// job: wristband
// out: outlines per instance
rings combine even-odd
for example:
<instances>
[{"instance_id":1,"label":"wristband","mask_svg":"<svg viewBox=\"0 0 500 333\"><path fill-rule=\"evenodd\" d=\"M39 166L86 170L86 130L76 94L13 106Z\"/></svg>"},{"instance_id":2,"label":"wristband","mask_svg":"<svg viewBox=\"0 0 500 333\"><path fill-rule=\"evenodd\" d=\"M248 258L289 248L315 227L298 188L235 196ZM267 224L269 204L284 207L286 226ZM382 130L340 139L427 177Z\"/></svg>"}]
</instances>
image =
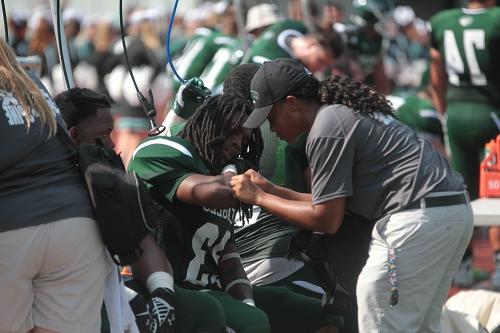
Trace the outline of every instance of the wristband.
<instances>
[{"instance_id":1,"label":"wristband","mask_svg":"<svg viewBox=\"0 0 500 333\"><path fill-rule=\"evenodd\" d=\"M229 259L231 259L235 258L240 259L240 257L239 253L235 252L231 253L229 253L224 255L220 257L219 262L219 263L225 261Z\"/></svg>"},{"instance_id":2,"label":"wristband","mask_svg":"<svg viewBox=\"0 0 500 333\"><path fill-rule=\"evenodd\" d=\"M238 174L236 166L233 164L228 164L230 165L226 165L222 170L221 174L223 174L227 172L231 172L235 174Z\"/></svg>"},{"instance_id":3,"label":"wristband","mask_svg":"<svg viewBox=\"0 0 500 333\"><path fill-rule=\"evenodd\" d=\"M255 307L255 303L253 299L248 298L241 301L251 306Z\"/></svg>"},{"instance_id":4,"label":"wristband","mask_svg":"<svg viewBox=\"0 0 500 333\"><path fill-rule=\"evenodd\" d=\"M243 284L247 285L251 287L251 284L248 279L236 279L227 284L227 285L224 290L226 293L233 287L238 284Z\"/></svg>"},{"instance_id":5,"label":"wristband","mask_svg":"<svg viewBox=\"0 0 500 333\"><path fill-rule=\"evenodd\" d=\"M146 286L149 292L151 293L158 288L164 288L168 289L173 292L174 290L174 280L171 274L168 273L163 271L158 271L153 273L147 278L146 282Z\"/></svg>"}]
</instances>

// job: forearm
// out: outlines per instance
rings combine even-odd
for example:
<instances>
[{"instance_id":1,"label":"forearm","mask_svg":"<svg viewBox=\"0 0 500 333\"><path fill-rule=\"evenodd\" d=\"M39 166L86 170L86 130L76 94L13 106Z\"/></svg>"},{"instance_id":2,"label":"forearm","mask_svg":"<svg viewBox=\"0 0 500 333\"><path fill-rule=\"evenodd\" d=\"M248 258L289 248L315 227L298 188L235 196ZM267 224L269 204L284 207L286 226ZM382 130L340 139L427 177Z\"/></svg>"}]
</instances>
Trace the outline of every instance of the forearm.
<instances>
[{"instance_id":1,"label":"forearm","mask_svg":"<svg viewBox=\"0 0 500 333\"><path fill-rule=\"evenodd\" d=\"M221 283L223 290L234 298L242 301L247 300L253 300L253 296L251 286L246 274L240 261L239 254L236 252L228 252L220 257L219 263ZM234 245L232 251L236 251L236 247Z\"/></svg>"},{"instance_id":2,"label":"forearm","mask_svg":"<svg viewBox=\"0 0 500 333\"><path fill-rule=\"evenodd\" d=\"M446 109L446 101L445 99L447 87L447 77L443 63L442 57L439 51L435 49L431 49L431 60L430 75L432 88L431 91L431 95L433 104L439 113L443 115Z\"/></svg>"},{"instance_id":3,"label":"forearm","mask_svg":"<svg viewBox=\"0 0 500 333\"><path fill-rule=\"evenodd\" d=\"M217 209L234 208L238 206L239 201L233 197L231 188L228 182L229 175L209 176L194 174L181 183L177 191L177 197L182 201L194 205Z\"/></svg>"},{"instance_id":4,"label":"forearm","mask_svg":"<svg viewBox=\"0 0 500 333\"><path fill-rule=\"evenodd\" d=\"M167 258L163 252L156 243L152 236L153 235L148 234L141 242L140 246L142 253L137 262L133 266L133 274L135 279L145 286L146 286L146 280L152 273L160 271L167 272L173 276L173 270Z\"/></svg>"},{"instance_id":5,"label":"forearm","mask_svg":"<svg viewBox=\"0 0 500 333\"><path fill-rule=\"evenodd\" d=\"M211 195L201 202L204 202L203 206L217 209L232 208L238 207L239 202L232 194L231 187L229 186L227 176L222 175L216 177L215 182L217 183L214 190L211 193Z\"/></svg>"},{"instance_id":6,"label":"forearm","mask_svg":"<svg viewBox=\"0 0 500 333\"><path fill-rule=\"evenodd\" d=\"M170 109L167 114L162 124L164 126L168 129L175 125L176 125L185 121L185 119L175 113L174 110Z\"/></svg>"},{"instance_id":7,"label":"forearm","mask_svg":"<svg viewBox=\"0 0 500 333\"><path fill-rule=\"evenodd\" d=\"M319 205L313 205L309 196L309 200L292 200L279 196L264 192L256 199L256 204L264 209L271 214L275 215L288 222L295 225L300 228L326 233L330 234L334 234L339 228L343 218L343 206L336 209L336 213L327 215L325 213ZM299 197L304 199L307 194L298 193L293 191Z\"/></svg>"},{"instance_id":8,"label":"forearm","mask_svg":"<svg viewBox=\"0 0 500 333\"><path fill-rule=\"evenodd\" d=\"M270 186L263 190L269 194L288 200L297 201L311 202L312 197L310 193L305 193L297 192L293 190L274 184L271 184Z\"/></svg>"}]
</instances>

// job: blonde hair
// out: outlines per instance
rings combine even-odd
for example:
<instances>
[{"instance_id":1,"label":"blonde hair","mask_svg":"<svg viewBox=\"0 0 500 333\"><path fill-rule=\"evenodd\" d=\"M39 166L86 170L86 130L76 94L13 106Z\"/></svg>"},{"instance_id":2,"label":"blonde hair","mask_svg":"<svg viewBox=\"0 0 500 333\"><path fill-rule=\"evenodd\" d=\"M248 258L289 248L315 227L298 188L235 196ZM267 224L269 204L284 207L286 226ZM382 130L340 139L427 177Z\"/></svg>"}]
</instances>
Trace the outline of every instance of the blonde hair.
<instances>
[{"instance_id":1,"label":"blonde hair","mask_svg":"<svg viewBox=\"0 0 500 333\"><path fill-rule=\"evenodd\" d=\"M53 112L39 89L26 73L17 60L14 53L5 41L0 40L0 90L4 90L13 94L18 100L24 110L23 115L26 127L28 131L31 125L30 118L30 110L38 113L41 123L46 124L49 128L49 136L55 135L57 128L57 123Z\"/></svg>"}]
</instances>

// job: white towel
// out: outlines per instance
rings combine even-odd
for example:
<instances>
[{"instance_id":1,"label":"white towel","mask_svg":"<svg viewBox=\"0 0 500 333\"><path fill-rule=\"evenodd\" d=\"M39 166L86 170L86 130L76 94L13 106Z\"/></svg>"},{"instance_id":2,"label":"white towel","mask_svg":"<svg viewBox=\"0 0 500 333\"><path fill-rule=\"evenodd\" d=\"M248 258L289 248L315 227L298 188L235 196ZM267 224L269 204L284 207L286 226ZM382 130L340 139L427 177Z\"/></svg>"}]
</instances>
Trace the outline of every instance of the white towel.
<instances>
[{"instance_id":1,"label":"white towel","mask_svg":"<svg viewBox=\"0 0 500 333\"><path fill-rule=\"evenodd\" d=\"M119 269L109 257L108 263L112 266L106 278L105 285L104 301L107 313L111 333L122 333L126 332L135 333L140 333L136 324L134 315L130 307L123 282L120 277L119 273Z\"/></svg>"}]
</instances>

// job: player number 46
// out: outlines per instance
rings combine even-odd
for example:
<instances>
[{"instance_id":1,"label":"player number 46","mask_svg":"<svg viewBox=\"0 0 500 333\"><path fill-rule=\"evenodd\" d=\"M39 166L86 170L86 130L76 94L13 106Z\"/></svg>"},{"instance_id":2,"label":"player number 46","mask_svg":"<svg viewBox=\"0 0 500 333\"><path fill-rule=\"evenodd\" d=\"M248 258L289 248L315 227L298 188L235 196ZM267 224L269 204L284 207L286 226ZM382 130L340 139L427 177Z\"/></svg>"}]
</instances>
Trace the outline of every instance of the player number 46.
<instances>
[{"instance_id":1,"label":"player number 46","mask_svg":"<svg viewBox=\"0 0 500 333\"><path fill-rule=\"evenodd\" d=\"M484 30L478 29L469 29L463 31L463 47L465 54L466 63L469 71L471 83L476 86L483 86L487 84L486 76L481 71L476 55L475 50L481 50L485 49L485 34ZM459 49L453 30L444 30L444 42L447 72L448 72L449 82L454 85L460 85L459 75L466 73L464 62L459 51Z\"/></svg>"}]
</instances>

